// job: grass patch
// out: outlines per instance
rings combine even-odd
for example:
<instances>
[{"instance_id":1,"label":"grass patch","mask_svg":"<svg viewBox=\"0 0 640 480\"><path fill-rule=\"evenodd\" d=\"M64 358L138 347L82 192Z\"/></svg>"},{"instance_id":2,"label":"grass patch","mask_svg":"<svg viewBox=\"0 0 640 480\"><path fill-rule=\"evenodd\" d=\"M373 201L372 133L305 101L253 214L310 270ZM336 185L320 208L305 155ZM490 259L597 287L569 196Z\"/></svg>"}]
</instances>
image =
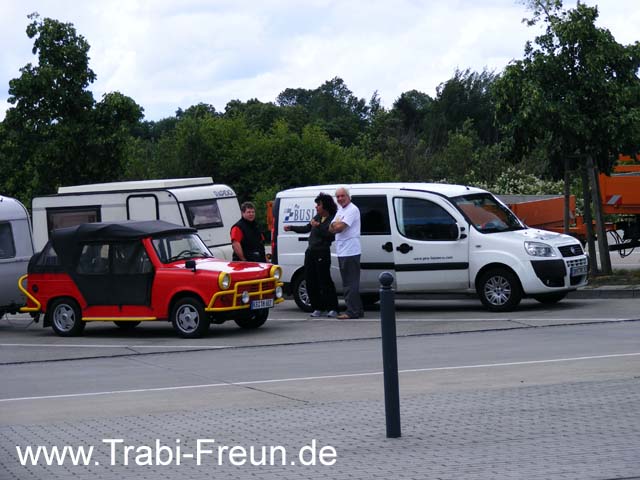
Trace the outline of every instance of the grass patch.
<instances>
[{"instance_id":1,"label":"grass patch","mask_svg":"<svg viewBox=\"0 0 640 480\"><path fill-rule=\"evenodd\" d=\"M614 285L640 285L640 270L615 269L611 275L598 275L594 277L593 276L589 278L589 286Z\"/></svg>"}]
</instances>

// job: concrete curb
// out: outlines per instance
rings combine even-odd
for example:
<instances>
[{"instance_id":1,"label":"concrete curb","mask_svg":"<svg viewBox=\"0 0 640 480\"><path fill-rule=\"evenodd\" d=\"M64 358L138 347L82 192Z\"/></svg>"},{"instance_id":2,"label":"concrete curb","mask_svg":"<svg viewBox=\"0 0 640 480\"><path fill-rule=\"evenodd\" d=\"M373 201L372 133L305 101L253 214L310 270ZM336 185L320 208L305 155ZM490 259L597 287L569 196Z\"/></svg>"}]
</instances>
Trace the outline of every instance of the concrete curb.
<instances>
[{"instance_id":1,"label":"concrete curb","mask_svg":"<svg viewBox=\"0 0 640 480\"><path fill-rule=\"evenodd\" d=\"M604 299L627 298L640 298L640 285L604 285L606 286L594 287L586 287L569 293L568 298L579 299L596 299L600 298Z\"/></svg>"}]
</instances>

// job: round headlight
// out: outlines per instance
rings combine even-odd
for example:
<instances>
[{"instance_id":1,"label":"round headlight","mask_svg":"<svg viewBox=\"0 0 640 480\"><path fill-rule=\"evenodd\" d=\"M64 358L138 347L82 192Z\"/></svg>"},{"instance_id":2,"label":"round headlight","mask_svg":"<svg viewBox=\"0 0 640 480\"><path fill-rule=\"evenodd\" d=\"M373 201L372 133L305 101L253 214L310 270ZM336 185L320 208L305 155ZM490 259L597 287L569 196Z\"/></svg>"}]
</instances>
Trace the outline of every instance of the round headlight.
<instances>
[{"instance_id":1,"label":"round headlight","mask_svg":"<svg viewBox=\"0 0 640 480\"><path fill-rule=\"evenodd\" d=\"M276 298L282 298L283 296L283 290L281 286L277 286L275 290L275 294Z\"/></svg>"},{"instance_id":2,"label":"round headlight","mask_svg":"<svg viewBox=\"0 0 640 480\"><path fill-rule=\"evenodd\" d=\"M280 279L282 276L282 269L278 265L274 265L273 267L272 265L270 272L270 276L275 278L276 280L280 280Z\"/></svg>"},{"instance_id":3,"label":"round headlight","mask_svg":"<svg viewBox=\"0 0 640 480\"><path fill-rule=\"evenodd\" d=\"M243 304L245 304L249 303L250 297L250 295L248 291L243 291L242 293L241 300Z\"/></svg>"},{"instance_id":4,"label":"round headlight","mask_svg":"<svg viewBox=\"0 0 640 480\"><path fill-rule=\"evenodd\" d=\"M231 283L231 279L229 274L225 272L220 272L218 279L218 283L220 288L224 290L228 289Z\"/></svg>"}]
</instances>

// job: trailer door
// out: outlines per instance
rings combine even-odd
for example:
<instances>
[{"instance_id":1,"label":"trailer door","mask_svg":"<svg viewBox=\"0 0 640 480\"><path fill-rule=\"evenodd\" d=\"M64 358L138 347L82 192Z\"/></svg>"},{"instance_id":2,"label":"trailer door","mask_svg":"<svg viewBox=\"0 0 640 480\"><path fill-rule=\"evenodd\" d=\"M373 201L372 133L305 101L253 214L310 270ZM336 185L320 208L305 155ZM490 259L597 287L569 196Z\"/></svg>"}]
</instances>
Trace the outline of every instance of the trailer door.
<instances>
[{"instance_id":1,"label":"trailer door","mask_svg":"<svg viewBox=\"0 0 640 480\"><path fill-rule=\"evenodd\" d=\"M159 211L158 200L156 196L152 194L145 194L143 195L131 195L127 197L126 205L127 209L127 220L159 220Z\"/></svg>"}]
</instances>

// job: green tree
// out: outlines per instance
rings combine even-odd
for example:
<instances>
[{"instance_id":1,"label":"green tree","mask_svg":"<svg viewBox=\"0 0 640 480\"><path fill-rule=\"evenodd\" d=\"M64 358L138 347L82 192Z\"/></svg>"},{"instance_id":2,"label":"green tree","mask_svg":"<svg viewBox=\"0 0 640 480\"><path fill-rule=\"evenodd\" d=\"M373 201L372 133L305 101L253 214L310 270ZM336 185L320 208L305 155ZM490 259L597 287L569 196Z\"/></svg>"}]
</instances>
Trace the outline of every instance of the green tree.
<instances>
[{"instance_id":1,"label":"green tree","mask_svg":"<svg viewBox=\"0 0 640 480\"><path fill-rule=\"evenodd\" d=\"M542 145L558 171L570 172L569 159L573 159L595 179L596 169L608 172L620 152L638 149L637 125L640 120L640 81L637 74L640 64L640 43L625 46L617 43L609 30L594 25L598 15L597 8L578 3L575 9L563 10L561 0L529 0L528 4L534 16L528 23L545 22L546 32L535 39L535 44L526 43L524 59L510 64L496 83L495 90L498 111L506 133L512 137L514 150L523 156ZM603 273L609 273L611 269L601 214L597 214L600 201L594 201ZM597 189L592 188L594 196L598 197ZM585 205L589 205L589 198L585 198Z\"/></svg>"},{"instance_id":2,"label":"green tree","mask_svg":"<svg viewBox=\"0 0 640 480\"><path fill-rule=\"evenodd\" d=\"M28 64L20 70L20 76L9 83L9 101L13 106L7 110L2 137L3 176L2 189L28 202L35 195L55 192L58 185L112 180L120 177L127 144L142 115L142 109L131 99L119 93L106 94L97 105L88 87L97 77L89 66L89 45L85 38L77 33L73 25L48 18L41 19L35 12L28 17L31 21L26 30L28 37L34 39L33 53L37 56L37 64Z\"/></svg>"}]
</instances>

